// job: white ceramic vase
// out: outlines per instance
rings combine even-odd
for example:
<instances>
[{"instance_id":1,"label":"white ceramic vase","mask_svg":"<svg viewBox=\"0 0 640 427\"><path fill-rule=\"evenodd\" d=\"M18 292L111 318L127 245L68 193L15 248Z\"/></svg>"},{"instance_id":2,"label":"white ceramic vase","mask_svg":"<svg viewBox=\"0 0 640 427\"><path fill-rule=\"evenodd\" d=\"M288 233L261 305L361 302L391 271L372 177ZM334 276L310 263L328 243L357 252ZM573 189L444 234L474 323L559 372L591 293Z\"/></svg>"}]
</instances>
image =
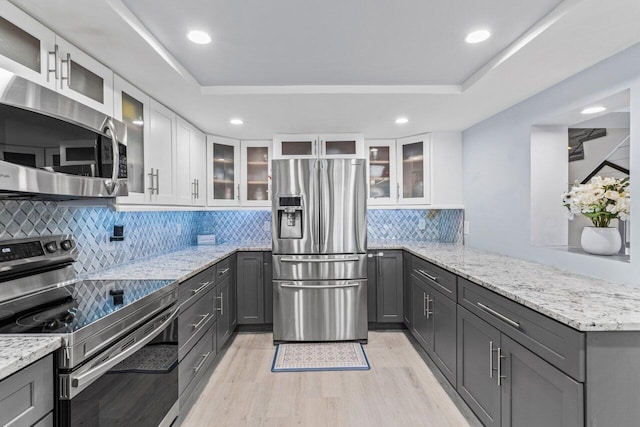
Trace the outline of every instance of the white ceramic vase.
<instances>
[{"instance_id":1,"label":"white ceramic vase","mask_svg":"<svg viewBox=\"0 0 640 427\"><path fill-rule=\"evenodd\" d=\"M621 247L621 237L618 229L614 227L596 227L590 226L584 228L581 235L581 246L584 251L592 254L601 255L613 255L618 253Z\"/></svg>"}]
</instances>

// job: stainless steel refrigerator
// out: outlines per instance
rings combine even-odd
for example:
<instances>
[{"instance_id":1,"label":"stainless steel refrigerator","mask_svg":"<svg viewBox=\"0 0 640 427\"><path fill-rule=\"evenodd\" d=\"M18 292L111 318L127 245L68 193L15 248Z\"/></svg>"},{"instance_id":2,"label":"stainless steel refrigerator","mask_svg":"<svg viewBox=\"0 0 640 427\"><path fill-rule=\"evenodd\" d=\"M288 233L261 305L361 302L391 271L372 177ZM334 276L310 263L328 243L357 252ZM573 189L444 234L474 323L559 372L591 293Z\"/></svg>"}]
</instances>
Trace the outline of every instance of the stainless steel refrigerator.
<instances>
[{"instance_id":1,"label":"stainless steel refrigerator","mask_svg":"<svg viewBox=\"0 0 640 427\"><path fill-rule=\"evenodd\" d=\"M273 245L273 326L274 342L293 341L320 341L367 340L367 276L366 175L364 159L291 159L273 161L273 200L272 221Z\"/></svg>"}]
</instances>

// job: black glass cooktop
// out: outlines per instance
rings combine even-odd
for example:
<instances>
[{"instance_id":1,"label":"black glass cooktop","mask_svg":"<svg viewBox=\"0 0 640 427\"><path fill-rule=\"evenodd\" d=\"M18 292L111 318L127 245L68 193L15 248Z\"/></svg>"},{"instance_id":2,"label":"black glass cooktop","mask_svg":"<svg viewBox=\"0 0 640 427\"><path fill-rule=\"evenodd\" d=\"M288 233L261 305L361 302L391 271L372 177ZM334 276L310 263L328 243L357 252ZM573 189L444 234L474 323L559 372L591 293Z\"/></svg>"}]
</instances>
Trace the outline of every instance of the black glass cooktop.
<instances>
[{"instance_id":1,"label":"black glass cooktop","mask_svg":"<svg viewBox=\"0 0 640 427\"><path fill-rule=\"evenodd\" d=\"M33 333L68 333L76 331L172 283L170 280L84 280L17 299L0 304L0 333L24 334Z\"/></svg>"}]
</instances>

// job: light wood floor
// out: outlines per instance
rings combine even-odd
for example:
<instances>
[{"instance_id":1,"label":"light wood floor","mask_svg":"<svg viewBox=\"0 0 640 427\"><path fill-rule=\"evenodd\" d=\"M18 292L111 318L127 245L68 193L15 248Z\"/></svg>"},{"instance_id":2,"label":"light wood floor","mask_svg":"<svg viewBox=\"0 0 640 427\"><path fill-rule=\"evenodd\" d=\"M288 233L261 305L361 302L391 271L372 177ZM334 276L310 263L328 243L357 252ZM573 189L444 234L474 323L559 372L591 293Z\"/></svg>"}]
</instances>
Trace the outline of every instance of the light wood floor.
<instances>
[{"instance_id":1,"label":"light wood floor","mask_svg":"<svg viewBox=\"0 0 640 427\"><path fill-rule=\"evenodd\" d=\"M183 426L337 426L412 426L457 427L470 425L402 332L371 332L365 350L371 366L370 371L340 371L272 373L270 369L274 354L271 334L239 334L218 365L200 397L184 421Z\"/></svg>"}]
</instances>

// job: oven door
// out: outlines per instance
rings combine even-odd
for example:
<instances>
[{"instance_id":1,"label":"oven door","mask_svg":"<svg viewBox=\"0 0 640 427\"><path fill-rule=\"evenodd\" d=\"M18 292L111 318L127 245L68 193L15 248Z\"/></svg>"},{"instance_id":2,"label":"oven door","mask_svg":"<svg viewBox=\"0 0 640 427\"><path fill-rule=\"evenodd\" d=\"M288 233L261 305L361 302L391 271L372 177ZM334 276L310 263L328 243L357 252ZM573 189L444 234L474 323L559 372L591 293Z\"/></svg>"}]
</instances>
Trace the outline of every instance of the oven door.
<instances>
[{"instance_id":1,"label":"oven door","mask_svg":"<svg viewBox=\"0 0 640 427\"><path fill-rule=\"evenodd\" d=\"M178 308L174 306L159 315L80 367L70 372L59 374L59 394L57 418L60 426L131 426L144 427L169 426L178 415L178 335L177 320Z\"/></svg>"}]
</instances>

